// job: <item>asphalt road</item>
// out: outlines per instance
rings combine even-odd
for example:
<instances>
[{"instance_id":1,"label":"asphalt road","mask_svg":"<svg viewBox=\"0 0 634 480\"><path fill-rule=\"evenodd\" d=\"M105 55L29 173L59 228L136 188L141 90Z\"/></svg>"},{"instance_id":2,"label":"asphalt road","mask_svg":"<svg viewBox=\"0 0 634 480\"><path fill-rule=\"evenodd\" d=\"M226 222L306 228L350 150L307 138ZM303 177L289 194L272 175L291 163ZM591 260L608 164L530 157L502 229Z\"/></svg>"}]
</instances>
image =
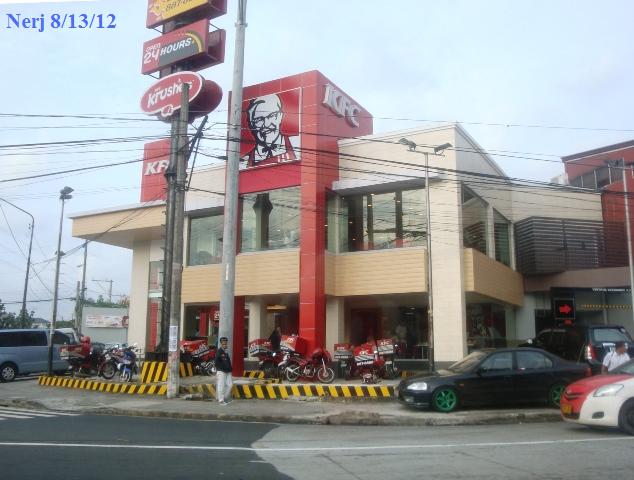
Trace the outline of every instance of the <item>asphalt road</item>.
<instances>
[{"instance_id":1,"label":"asphalt road","mask_svg":"<svg viewBox=\"0 0 634 480\"><path fill-rule=\"evenodd\" d=\"M312 479L460 478L479 479L630 478L634 469L634 439L613 431L596 431L561 423L468 427L350 427L182 420L91 415L62 415L33 411L0 408L0 476L3 480L18 479L120 479L133 478Z\"/></svg>"}]
</instances>

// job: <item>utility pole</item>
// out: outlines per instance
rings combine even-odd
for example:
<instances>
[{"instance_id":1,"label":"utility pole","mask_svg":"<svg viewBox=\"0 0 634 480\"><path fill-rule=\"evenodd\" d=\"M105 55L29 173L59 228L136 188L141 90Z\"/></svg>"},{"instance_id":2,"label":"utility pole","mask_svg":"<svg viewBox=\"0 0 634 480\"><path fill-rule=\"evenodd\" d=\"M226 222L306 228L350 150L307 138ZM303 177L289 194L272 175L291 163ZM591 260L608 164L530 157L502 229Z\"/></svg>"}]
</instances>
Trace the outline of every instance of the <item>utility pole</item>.
<instances>
[{"instance_id":1,"label":"utility pole","mask_svg":"<svg viewBox=\"0 0 634 480\"><path fill-rule=\"evenodd\" d=\"M30 240L27 261L23 295L21 312L21 316L23 321L26 319L27 313L26 305L28 284L31 261L32 245L33 241L34 229L34 218L32 214L12 203L4 199L0 198L0 200L30 216L31 220L30 231Z\"/></svg>"},{"instance_id":2,"label":"utility pole","mask_svg":"<svg viewBox=\"0 0 634 480\"><path fill-rule=\"evenodd\" d=\"M243 79L246 18L246 0L239 0L237 17L231 104L230 112L225 194L223 236L221 293L220 306L219 338L228 337L228 350L232 353L234 312L236 239L237 235L238 185L240 150L242 101L243 95L242 89Z\"/></svg>"},{"instance_id":3,"label":"utility pole","mask_svg":"<svg viewBox=\"0 0 634 480\"><path fill-rule=\"evenodd\" d=\"M78 322L77 332L81 334L82 327L83 311L83 307L85 304L86 282L87 258L87 250L88 240L84 244L83 262L82 271L81 290L80 297L79 324Z\"/></svg>"},{"instance_id":4,"label":"utility pole","mask_svg":"<svg viewBox=\"0 0 634 480\"><path fill-rule=\"evenodd\" d=\"M99 280L93 279L94 282L102 282L107 283L109 284L108 295L108 302L111 303L112 303L112 294L113 280L111 279L107 279Z\"/></svg>"},{"instance_id":5,"label":"utility pole","mask_svg":"<svg viewBox=\"0 0 634 480\"><path fill-rule=\"evenodd\" d=\"M75 299L76 303L75 308L75 329L78 333L79 331L79 326L81 322L80 320L81 314L81 300L80 296L81 282L78 280L76 283L76 295Z\"/></svg>"},{"instance_id":6,"label":"utility pole","mask_svg":"<svg viewBox=\"0 0 634 480\"><path fill-rule=\"evenodd\" d=\"M174 207L172 269L170 300L170 313L168 357L167 399L177 398L179 391L179 351L178 344L181 315L181 298L183 259L183 242L185 187L186 181L187 135L189 116L189 84L183 83L180 114L176 138L172 138L172 142L176 142L176 165L175 198Z\"/></svg>"},{"instance_id":7,"label":"utility pole","mask_svg":"<svg viewBox=\"0 0 634 480\"><path fill-rule=\"evenodd\" d=\"M53 373L53 340L57 314L57 302L58 298L59 276L60 262L62 254L61 249L61 243L63 223L63 218L65 200L72 198L71 194L74 190L69 187L64 187L60 192L61 209L60 216L58 239L56 257L56 264L54 284L53 305L51 322L50 327L50 336L48 346L48 374L50 377Z\"/></svg>"}]
</instances>

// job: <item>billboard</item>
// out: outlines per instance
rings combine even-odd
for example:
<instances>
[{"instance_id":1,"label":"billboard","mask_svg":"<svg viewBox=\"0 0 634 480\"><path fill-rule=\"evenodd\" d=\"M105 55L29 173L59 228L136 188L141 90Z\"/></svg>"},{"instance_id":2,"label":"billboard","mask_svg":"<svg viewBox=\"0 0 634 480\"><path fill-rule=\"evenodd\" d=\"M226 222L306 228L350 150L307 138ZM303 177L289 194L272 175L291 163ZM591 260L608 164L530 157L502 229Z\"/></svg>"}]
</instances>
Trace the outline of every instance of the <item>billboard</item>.
<instances>
[{"instance_id":1,"label":"billboard","mask_svg":"<svg viewBox=\"0 0 634 480\"><path fill-rule=\"evenodd\" d=\"M300 159L300 120L301 90L297 88L291 90L248 98L243 101L242 112L242 135L240 149L241 159L246 162L246 167L251 167L277 163L291 162Z\"/></svg>"},{"instance_id":2,"label":"billboard","mask_svg":"<svg viewBox=\"0 0 634 480\"><path fill-rule=\"evenodd\" d=\"M166 190L167 186L164 174L169 164L170 148L170 139L163 139L154 142L146 143L144 147L144 154L142 168L142 176L140 202L146 202L156 200L164 200L166 197Z\"/></svg>"},{"instance_id":3,"label":"billboard","mask_svg":"<svg viewBox=\"0 0 634 480\"><path fill-rule=\"evenodd\" d=\"M208 20L204 19L176 30L144 43L143 49L142 74L149 74L183 61L187 61L188 70L199 70L222 63L224 59L226 34L224 30L208 31Z\"/></svg>"},{"instance_id":4,"label":"billboard","mask_svg":"<svg viewBox=\"0 0 634 480\"><path fill-rule=\"evenodd\" d=\"M146 23L147 28L153 28L161 25L168 21L186 13L191 20L198 20L203 18L210 19L226 14L227 8L227 0L148 0L148 5Z\"/></svg>"},{"instance_id":5,"label":"billboard","mask_svg":"<svg viewBox=\"0 0 634 480\"><path fill-rule=\"evenodd\" d=\"M85 327L94 328L128 328L128 322L129 318L128 315L114 315L92 314L88 314L86 317Z\"/></svg>"}]
</instances>

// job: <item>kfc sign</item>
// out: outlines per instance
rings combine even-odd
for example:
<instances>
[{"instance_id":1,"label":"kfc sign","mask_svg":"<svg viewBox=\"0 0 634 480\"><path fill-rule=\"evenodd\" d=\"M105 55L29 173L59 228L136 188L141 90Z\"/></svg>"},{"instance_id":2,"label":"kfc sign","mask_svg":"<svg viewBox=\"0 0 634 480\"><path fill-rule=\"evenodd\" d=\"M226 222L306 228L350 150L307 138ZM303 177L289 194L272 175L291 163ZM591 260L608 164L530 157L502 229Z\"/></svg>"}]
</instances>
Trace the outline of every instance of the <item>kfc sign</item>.
<instances>
[{"instance_id":1,"label":"kfc sign","mask_svg":"<svg viewBox=\"0 0 634 480\"><path fill-rule=\"evenodd\" d=\"M166 198L166 190L167 186L165 176L165 172L169 166L170 146L170 139L162 139L162 140L151 142L144 145L144 158L142 168L142 177L140 202L146 202L156 200L162 200Z\"/></svg>"},{"instance_id":2,"label":"kfc sign","mask_svg":"<svg viewBox=\"0 0 634 480\"><path fill-rule=\"evenodd\" d=\"M353 127L360 127L355 115L361 111L360 107L352 102L352 100L347 97L341 92L328 83L325 88L325 94L323 104L339 117L345 117L346 121Z\"/></svg>"},{"instance_id":3,"label":"kfc sign","mask_svg":"<svg viewBox=\"0 0 634 480\"><path fill-rule=\"evenodd\" d=\"M242 129L242 134L240 154L242 160L246 161L247 167L288 162L300 159L300 89L292 90L254 97L243 102Z\"/></svg>"},{"instance_id":4,"label":"kfc sign","mask_svg":"<svg viewBox=\"0 0 634 480\"><path fill-rule=\"evenodd\" d=\"M227 0L148 0L148 8L146 22L147 28L154 28L185 13L191 20L198 20L203 18L210 19L226 14L227 10Z\"/></svg>"}]
</instances>

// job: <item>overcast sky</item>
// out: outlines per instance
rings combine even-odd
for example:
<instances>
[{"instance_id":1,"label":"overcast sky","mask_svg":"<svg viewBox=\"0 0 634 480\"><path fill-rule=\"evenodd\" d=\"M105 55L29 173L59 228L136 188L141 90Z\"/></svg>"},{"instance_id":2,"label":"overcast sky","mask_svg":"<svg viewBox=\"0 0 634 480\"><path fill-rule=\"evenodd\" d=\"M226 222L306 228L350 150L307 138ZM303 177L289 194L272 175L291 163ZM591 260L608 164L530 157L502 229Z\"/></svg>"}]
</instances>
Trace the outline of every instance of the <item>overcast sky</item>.
<instances>
[{"instance_id":1,"label":"overcast sky","mask_svg":"<svg viewBox=\"0 0 634 480\"><path fill-rule=\"evenodd\" d=\"M517 155L546 161L493 156L509 176L545 180L562 173L559 156L634 138L632 79L634 75L634 36L631 24L634 14L634 2L627 0L582 1L534 0L392 0L248 0L244 85L248 85L317 68L375 116L375 133L431 125L436 121L459 121L483 147L493 153L502 151L523 152ZM167 125L139 114L139 97L155 80L140 74L142 43L159 35L145 28L146 0L97 0L85 2L16 2L0 0L0 52L5 64L0 79L1 104L0 109L0 181L66 169L142 158L143 140L96 144L78 147L5 148L6 145L162 135ZM58 191L67 184L76 190L65 211L71 213L134 203L139 199L140 164L80 173L0 183L0 196L35 215L33 262L38 277L30 278L28 300L51 300L59 215ZM12 238L9 225L23 253L27 252L29 216L0 201L0 297L10 311L19 311L23 287L26 259ZM88 296L104 295L107 286L92 279L114 279L113 292L118 295L130 293L131 252L120 248L90 244L88 263ZM219 83L226 92L230 89L237 0L229 0L229 14L212 22L227 31L226 63L201 72L205 77ZM113 14L114 29L50 29L51 14ZM82 261L81 252L64 258L61 272L60 297L73 297ZM48 19L43 30L9 27L8 14ZM70 220L64 222L62 252L82 243L70 236ZM51 301L28 303L39 317L51 318ZM74 302L62 301L59 308L62 318L70 319ZM226 97L211 121L226 122ZM51 117L52 115L83 115L105 116L101 119ZM211 153L223 145L206 140L202 146ZM16 117L8 114L44 115L40 117Z\"/></svg>"}]
</instances>

